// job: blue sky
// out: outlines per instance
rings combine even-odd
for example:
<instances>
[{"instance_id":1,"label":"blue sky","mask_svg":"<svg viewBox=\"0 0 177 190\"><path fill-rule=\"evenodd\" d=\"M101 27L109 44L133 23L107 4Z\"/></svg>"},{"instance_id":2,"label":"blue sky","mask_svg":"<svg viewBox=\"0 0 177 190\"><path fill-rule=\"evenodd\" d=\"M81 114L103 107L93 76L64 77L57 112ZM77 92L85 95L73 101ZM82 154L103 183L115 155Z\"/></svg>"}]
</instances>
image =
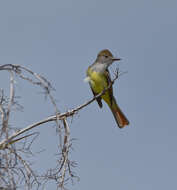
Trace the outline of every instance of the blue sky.
<instances>
[{"instance_id":1,"label":"blue sky","mask_svg":"<svg viewBox=\"0 0 177 190\"><path fill-rule=\"evenodd\" d=\"M130 120L130 126L121 130L117 128L113 116L105 103L102 110L96 103L90 105L73 118L71 125L71 136L78 139L73 144L72 158L78 162L77 174L82 179L70 189L103 189L140 190L159 189L163 190L176 188L177 167L176 163L177 157L176 145L177 141L176 111L177 83L177 11L177 1L173 0L146 0L123 0L113 1L100 0L80 1L35 0L27 1L0 1L0 64L21 64L43 75L51 81L56 90L53 94L57 101L60 111L66 111L84 102L93 96L88 84L84 83L85 73L88 66L93 63L99 51L106 48L110 49L115 56L119 56L123 59L119 64L120 71L128 71L128 73L121 76L114 86L114 94L120 106ZM17 112L12 118L12 122L21 127L53 114L54 110L45 98L41 98L40 89L31 87L28 83L17 81L16 93L24 98L18 101L24 105L24 112ZM55 128L47 124L33 131L40 131L40 137L34 144L34 151L47 150L36 156L36 167L40 172L48 166L53 166L55 160L54 155L56 151L56 141ZM6 87L7 75L0 73L0 87ZM119 65L115 63L110 70L114 70ZM53 187L50 183L48 187Z\"/></svg>"}]
</instances>

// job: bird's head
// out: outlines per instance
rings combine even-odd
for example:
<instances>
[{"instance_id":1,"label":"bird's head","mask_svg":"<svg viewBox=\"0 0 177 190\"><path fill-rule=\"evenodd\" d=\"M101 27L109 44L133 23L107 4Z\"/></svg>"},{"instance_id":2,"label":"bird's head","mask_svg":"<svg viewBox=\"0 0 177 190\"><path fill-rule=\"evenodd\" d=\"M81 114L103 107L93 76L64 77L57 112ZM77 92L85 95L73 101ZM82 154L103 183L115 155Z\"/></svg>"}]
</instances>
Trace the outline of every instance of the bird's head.
<instances>
[{"instance_id":1,"label":"bird's head","mask_svg":"<svg viewBox=\"0 0 177 190\"><path fill-rule=\"evenodd\" d=\"M115 58L112 54L108 49L103 49L105 50L100 51L97 56L96 62L103 63L101 64L106 64L107 66L107 67L111 65L114 61L118 61L122 60L119 58Z\"/></svg>"}]
</instances>

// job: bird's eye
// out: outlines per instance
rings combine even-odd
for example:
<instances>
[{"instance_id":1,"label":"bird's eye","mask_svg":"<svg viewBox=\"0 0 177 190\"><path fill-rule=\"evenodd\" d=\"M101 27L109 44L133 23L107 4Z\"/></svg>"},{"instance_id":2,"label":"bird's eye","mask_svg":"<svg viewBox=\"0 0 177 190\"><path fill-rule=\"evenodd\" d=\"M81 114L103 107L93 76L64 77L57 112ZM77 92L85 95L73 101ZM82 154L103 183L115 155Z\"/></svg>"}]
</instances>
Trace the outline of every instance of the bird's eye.
<instances>
[{"instance_id":1,"label":"bird's eye","mask_svg":"<svg viewBox=\"0 0 177 190\"><path fill-rule=\"evenodd\" d=\"M106 56L105 54L105 58L108 58L107 54Z\"/></svg>"}]
</instances>

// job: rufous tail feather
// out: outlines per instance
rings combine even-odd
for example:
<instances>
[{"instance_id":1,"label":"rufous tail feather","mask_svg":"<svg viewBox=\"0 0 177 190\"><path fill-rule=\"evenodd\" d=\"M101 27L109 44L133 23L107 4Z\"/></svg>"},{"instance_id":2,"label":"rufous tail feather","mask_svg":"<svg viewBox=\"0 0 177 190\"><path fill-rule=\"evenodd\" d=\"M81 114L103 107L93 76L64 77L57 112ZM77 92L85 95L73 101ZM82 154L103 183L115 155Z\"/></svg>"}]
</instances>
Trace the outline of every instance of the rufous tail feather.
<instances>
[{"instance_id":1,"label":"rufous tail feather","mask_svg":"<svg viewBox=\"0 0 177 190\"><path fill-rule=\"evenodd\" d=\"M126 126L127 125L129 125L129 121L128 120L117 104L115 99L113 96L112 105L109 106L113 114L117 124L119 128L122 128Z\"/></svg>"}]
</instances>

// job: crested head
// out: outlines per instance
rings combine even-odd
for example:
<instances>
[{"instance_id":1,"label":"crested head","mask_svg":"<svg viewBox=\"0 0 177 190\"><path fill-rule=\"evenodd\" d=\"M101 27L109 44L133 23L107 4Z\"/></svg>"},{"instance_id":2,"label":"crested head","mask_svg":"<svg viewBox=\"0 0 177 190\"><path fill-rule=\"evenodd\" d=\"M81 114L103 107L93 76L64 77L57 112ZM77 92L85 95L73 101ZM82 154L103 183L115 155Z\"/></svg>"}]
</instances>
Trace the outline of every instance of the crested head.
<instances>
[{"instance_id":1,"label":"crested head","mask_svg":"<svg viewBox=\"0 0 177 190\"><path fill-rule=\"evenodd\" d=\"M100 72L102 71L104 72L114 61L118 61L121 59L119 58L115 58L112 54L108 49L105 49L99 52L95 61L93 65L92 64L92 69L94 69Z\"/></svg>"},{"instance_id":2,"label":"crested head","mask_svg":"<svg viewBox=\"0 0 177 190\"><path fill-rule=\"evenodd\" d=\"M112 57L113 57L112 53L107 49L103 49L105 50L100 51L97 56L98 57L103 56L107 57L105 56Z\"/></svg>"}]
</instances>

